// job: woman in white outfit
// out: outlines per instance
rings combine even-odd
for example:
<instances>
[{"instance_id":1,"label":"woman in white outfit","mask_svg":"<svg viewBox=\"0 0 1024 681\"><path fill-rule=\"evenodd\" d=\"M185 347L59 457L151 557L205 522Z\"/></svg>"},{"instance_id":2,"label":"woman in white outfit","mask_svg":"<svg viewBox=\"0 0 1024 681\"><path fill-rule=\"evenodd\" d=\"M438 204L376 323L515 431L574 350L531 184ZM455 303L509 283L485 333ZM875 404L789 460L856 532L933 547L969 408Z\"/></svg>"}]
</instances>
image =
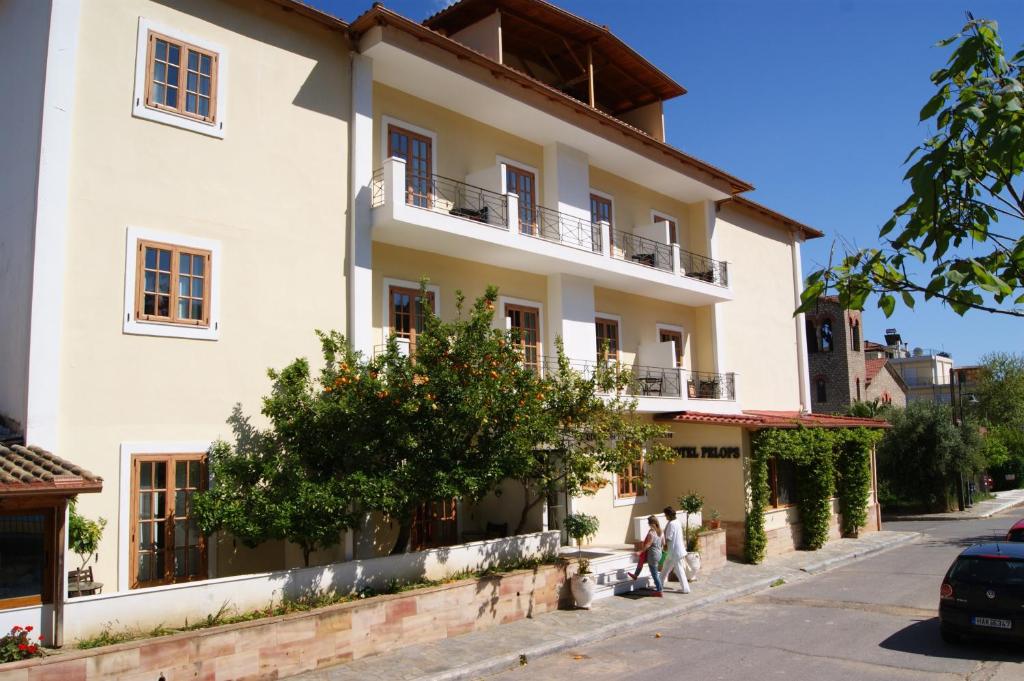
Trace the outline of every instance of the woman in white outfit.
<instances>
[{"instance_id":1,"label":"woman in white outfit","mask_svg":"<svg viewBox=\"0 0 1024 681\"><path fill-rule=\"evenodd\" d=\"M659 568L663 585L667 586L670 574L674 571L681 585L681 592L685 594L690 593L690 588L683 564L686 553L686 541L680 524L676 517L676 511L670 506L664 509L664 513L668 522L664 531L665 547Z\"/></svg>"}]
</instances>

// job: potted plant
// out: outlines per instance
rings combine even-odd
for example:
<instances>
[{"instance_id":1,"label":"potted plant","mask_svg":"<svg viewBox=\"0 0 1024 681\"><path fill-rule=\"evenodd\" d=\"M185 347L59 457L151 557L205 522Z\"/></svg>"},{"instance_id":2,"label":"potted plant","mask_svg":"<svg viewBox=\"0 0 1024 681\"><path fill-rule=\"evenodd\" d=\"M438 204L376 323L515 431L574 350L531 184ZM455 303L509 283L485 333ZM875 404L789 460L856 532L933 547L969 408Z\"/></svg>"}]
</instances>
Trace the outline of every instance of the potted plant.
<instances>
[{"instance_id":1,"label":"potted plant","mask_svg":"<svg viewBox=\"0 0 1024 681\"><path fill-rule=\"evenodd\" d=\"M581 513L574 513L565 517L564 524L567 534L577 542L578 554L578 565L577 572L571 578L570 586L573 597L578 607L589 609L593 600L596 584L595 580L590 571L589 560L582 558L582 543L595 535L599 527L599 520L594 516Z\"/></svg>"},{"instance_id":2,"label":"potted plant","mask_svg":"<svg viewBox=\"0 0 1024 681\"><path fill-rule=\"evenodd\" d=\"M691 515L699 514L704 504L704 497L692 491L679 498L678 502L680 508L685 514L684 536L687 546L687 552L684 558L684 568L687 574L687 579L692 581L696 578L701 566L701 558L697 548L697 541L698 533L697 528L691 533L689 524Z\"/></svg>"},{"instance_id":3,"label":"potted plant","mask_svg":"<svg viewBox=\"0 0 1024 681\"><path fill-rule=\"evenodd\" d=\"M721 525L720 520L720 515L717 509L711 508L709 509L708 528L714 530L720 529Z\"/></svg>"},{"instance_id":4,"label":"potted plant","mask_svg":"<svg viewBox=\"0 0 1024 681\"><path fill-rule=\"evenodd\" d=\"M69 585L69 589L75 597L83 594L82 576L85 572L90 561L96 556L101 538L107 522L104 518L100 517L96 520L92 520L77 513L76 500L72 500L69 509L68 536L68 544L71 551L77 554L81 562L79 569L74 571L76 579L73 585Z\"/></svg>"}]
</instances>

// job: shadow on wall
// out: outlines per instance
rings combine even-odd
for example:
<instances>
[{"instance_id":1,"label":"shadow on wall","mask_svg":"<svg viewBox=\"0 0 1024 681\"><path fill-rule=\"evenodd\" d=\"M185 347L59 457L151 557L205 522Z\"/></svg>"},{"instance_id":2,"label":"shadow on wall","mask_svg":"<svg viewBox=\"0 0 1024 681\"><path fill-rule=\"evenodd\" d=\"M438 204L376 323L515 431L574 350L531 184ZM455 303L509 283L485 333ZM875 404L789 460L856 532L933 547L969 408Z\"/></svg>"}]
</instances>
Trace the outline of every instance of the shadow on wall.
<instances>
[{"instance_id":1,"label":"shadow on wall","mask_svg":"<svg viewBox=\"0 0 1024 681\"><path fill-rule=\"evenodd\" d=\"M312 61L313 65L307 77L292 99L293 105L341 120L347 120L350 114L348 102L349 95L348 40L344 34L266 2L220 3L203 0L154 0L159 3L178 11L201 19L224 29L278 49L301 56ZM309 40L310 32L322 32L323 40Z\"/></svg>"}]
</instances>

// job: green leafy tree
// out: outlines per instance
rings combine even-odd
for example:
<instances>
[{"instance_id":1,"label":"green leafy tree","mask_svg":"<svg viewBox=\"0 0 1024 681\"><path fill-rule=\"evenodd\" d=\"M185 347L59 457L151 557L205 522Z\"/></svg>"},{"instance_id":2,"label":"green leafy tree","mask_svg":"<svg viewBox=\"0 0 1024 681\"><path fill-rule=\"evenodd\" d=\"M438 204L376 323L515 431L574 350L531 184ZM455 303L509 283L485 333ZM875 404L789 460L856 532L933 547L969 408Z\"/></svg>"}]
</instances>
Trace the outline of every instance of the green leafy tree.
<instances>
[{"instance_id":1,"label":"green leafy tree","mask_svg":"<svg viewBox=\"0 0 1024 681\"><path fill-rule=\"evenodd\" d=\"M977 426L970 422L958 427L953 423L951 409L947 406L926 402L913 402L905 409L894 413L891 418L892 427L885 435L878 448L878 469L880 490L886 503L894 505L914 505L942 511L947 510L955 502L957 486L961 480L969 479L983 469L984 461L981 454Z\"/></svg>"},{"instance_id":2,"label":"green leafy tree","mask_svg":"<svg viewBox=\"0 0 1024 681\"><path fill-rule=\"evenodd\" d=\"M272 430L265 432L251 431L242 444L234 447L223 441L215 443L209 452L209 466L213 483L210 490L195 495L194 510L200 529L207 535L219 530L226 531L251 548L270 540L283 540L297 544L302 550L304 565L309 566L311 552L338 545L345 530L353 525L352 498L343 479L334 478L315 467L309 466L301 453L289 447Z\"/></svg>"},{"instance_id":3,"label":"green leafy tree","mask_svg":"<svg viewBox=\"0 0 1024 681\"><path fill-rule=\"evenodd\" d=\"M557 343L557 365L549 367L542 382L545 399L540 403L541 411L536 415L538 427L531 432L537 439L533 447L520 451L521 456L510 463L509 476L521 483L525 491L524 500L516 533L524 531L530 513L552 493L565 493L574 496L594 494L611 474L621 472L642 459L644 463L644 485L651 485L645 473L653 462L671 459L674 455L672 449L656 440L665 435L665 428L637 417L635 400L624 393L632 380L631 373L613 362L600 362L589 376L573 367L565 355L560 339Z\"/></svg>"},{"instance_id":4,"label":"green leafy tree","mask_svg":"<svg viewBox=\"0 0 1024 681\"><path fill-rule=\"evenodd\" d=\"M937 91L921 109L920 120L934 122L936 133L911 152L906 161L914 161L906 173L912 192L879 231L881 246L847 253L839 263L811 273L798 312L812 310L819 298L834 287L844 308L862 309L870 294L878 294L878 306L889 317L899 300L912 309L916 295L943 301L960 315L971 309L1022 317L1024 298L1024 172L1024 49L1007 58L995 22L968 17L969 21L958 34L940 42L939 46L957 44L945 67L930 75ZM931 263L924 269L914 263Z\"/></svg>"},{"instance_id":5,"label":"green leafy tree","mask_svg":"<svg viewBox=\"0 0 1024 681\"><path fill-rule=\"evenodd\" d=\"M1002 426L1024 430L1024 355L998 352L987 354L981 358L981 368L978 384L972 389L976 399L973 411L984 423L994 427Z\"/></svg>"},{"instance_id":6,"label":"green leafy tree","mask_svg":"<svg viewBox=\"0 0 1024 681\"><path fill-rule=\"evenodd\" d=\"M883 418L893 410L893 406L882 403L878 398L870 401L856 401L851 404L847 411L847 415L862 418Z\"/></svg>"}]
</instances>

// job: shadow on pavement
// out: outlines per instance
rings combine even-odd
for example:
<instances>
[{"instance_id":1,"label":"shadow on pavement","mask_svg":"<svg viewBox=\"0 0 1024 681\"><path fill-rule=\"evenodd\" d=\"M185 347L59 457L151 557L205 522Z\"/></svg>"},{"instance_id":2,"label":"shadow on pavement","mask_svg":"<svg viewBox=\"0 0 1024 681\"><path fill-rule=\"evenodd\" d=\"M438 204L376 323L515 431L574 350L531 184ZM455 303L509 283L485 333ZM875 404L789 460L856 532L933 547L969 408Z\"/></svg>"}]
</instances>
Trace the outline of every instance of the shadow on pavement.
<instances>
[{"instance_id":1,"label":"shadow on pavement","mask_svg":"<svg viewBox=\"0 0 1024 681\"><path fill-rule=\"evenodd\" d=\"M965 537L942 537L930 535L917 543L918 546L931 547L942 547L953 546L965 548L972 545L982 543L988 543L1000 541L1005 541L1006 534L1005 530L991 530L983 533Z\"/></svg>"},{"instance_id":2,"label":"shadow on pavement","mask_svg":"<svg viewBox=\"0 0 1024 681\"><path fill-rule=\"evenodd\" d=\"M968 639L957 645L945 643L941 638L938 616L925 620L917 621L890 636L879 644L883 649L940 658L986 661L1002 661L1019 662L1022 656L1019 645L1009 642Z\"/></svg>"}]
</instances>

